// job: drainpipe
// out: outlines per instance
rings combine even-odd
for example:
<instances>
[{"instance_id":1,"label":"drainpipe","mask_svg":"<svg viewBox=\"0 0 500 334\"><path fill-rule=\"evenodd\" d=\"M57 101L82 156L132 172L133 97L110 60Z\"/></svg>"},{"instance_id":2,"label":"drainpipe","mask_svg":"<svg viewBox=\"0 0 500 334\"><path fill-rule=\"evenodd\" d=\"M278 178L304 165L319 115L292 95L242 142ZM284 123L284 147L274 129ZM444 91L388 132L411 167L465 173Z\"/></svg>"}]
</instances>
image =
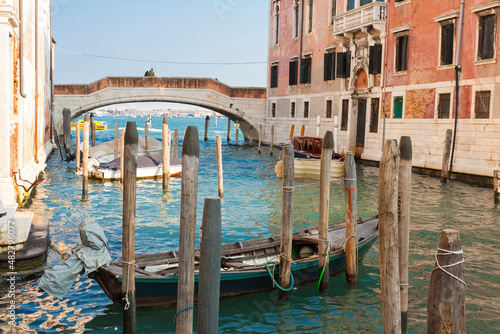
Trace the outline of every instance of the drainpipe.
<instances>
[{"instance_id":1,"label":"drainpipe","mask_svg":"<svg viewBox=\"0 0 500 334\"><path fill-rule=\"evenodd\" d=\"M457 43L457 49L455 63L455 79L456 83L455 92L455 115L453 137L452 148L448 178L451 178L455 148L456 138L456 134L458 122L459 108L459 75L461 71L461 66L459 65L460 55L461 41L462 37L464 20L463 21L464 12L465 0L461 0L460 10L459 25L459 29Z\"/></svg>"},{"instance_id":2,"label":"drainpipe","mask_svg":"<svg viewBox=\"0 0 500 334\"><path fill-rule=\"evenodd\" d=\"M19 0L19 17L20 21L19 34L20 44L19 42L20 61L19 66L20 64L20 77L19 81L20 95L24 98L26 98L26 94L24 90L24 74L23 76L24 70L23 72L24 66L24 45L23 47L24 41L24 0Z\"/></svg>"},{"instance_id":3,"label":"drainpipe","mask_svg":"<svg viewBox=\"0 0 500 334\"><path fill-rule=\"evenodd\" d=\"M303 40L304 22L304 4L306 0L301 0L301 13L300 32L300 38L298 66L297 73L298 85L300 85L301 70L302 62Z\"/></svg>"},{"instance_id":4,"label":"drainpipe","mask_svg":"<svg viewBox=\"0 0 500 334\"><path fill-rule=\"evenodd\" d=\"M38 157L39 143L39 120L40 122L39 115L39 49L38 31L39 19L39 1L35 0L35 140L34 153L35 157L34 158L36 163L39 163Z\"/></svg>"}]
</instances>

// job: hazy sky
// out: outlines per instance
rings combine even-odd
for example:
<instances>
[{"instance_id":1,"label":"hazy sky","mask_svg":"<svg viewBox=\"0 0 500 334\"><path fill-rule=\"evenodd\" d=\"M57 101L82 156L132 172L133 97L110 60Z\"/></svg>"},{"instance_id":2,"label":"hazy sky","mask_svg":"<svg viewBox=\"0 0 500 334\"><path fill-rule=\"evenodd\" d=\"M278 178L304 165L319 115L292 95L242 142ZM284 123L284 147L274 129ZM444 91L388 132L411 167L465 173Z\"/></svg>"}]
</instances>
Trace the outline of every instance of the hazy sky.
<instances>
[{"instance_id":1,"label":"hazy sky","mask_svg":"<svg viewBox=\"0 0 500 334\"><path fill-rule=\"evenodd\" d=\"M52 0L53 36L56 41L55 70L55 83L89 83L106 76L143 76L146 70L153 68L156 76L199 77L212 77L233 86L266 86L267 66L267 40L269 1L264 0L64 0ZM166 62L213 63L261 62L257 64L230 65L171 64ZM80 54L143 60L147 61L133 61L87 56Z\"/></svg>"}]
</instances>

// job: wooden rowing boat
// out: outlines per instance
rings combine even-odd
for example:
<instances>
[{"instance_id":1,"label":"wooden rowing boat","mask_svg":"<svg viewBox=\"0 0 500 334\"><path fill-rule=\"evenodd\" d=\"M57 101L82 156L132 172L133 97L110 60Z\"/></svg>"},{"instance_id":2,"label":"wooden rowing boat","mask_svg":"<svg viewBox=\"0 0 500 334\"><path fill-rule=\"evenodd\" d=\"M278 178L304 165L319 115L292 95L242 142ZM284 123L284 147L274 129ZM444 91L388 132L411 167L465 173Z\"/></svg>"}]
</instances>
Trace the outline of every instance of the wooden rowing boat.
<instances>
[{"instance_id":1,"label":"wooden rowing boat","mask_svg":"<svg viewBox=\"0 0 500 334\"><path fill-rule=\"evenodd\" d=\"M224 297L244 294L273 289L273 277L278 282L280 240L279 236L239 242L222 245L220 296ZM178 277L178 251L172 251L161 253L136 256L135 280L136 298L137 306L151 306L170 305L176 303ZM293 261L291 268L293 279L295 285L318 279L320 274L317 251L318 243L318 229L309 229L293 234ZM110 300L114 303L122 303L121 283L122 279L122 263L118 261L89 274L89 277L97 281ZM329 266L330 274L335 274L345 270L345 253L342 245L345 239L345 223L335 223L329 225L328 237L330 249L330 259ZM374 217L365 220L359 219L357 230L358 252L358 260L361 260L378 238L378 218ZM195 299L198 290L199 248L195 252Z\"/></svg>"}]
</instances>

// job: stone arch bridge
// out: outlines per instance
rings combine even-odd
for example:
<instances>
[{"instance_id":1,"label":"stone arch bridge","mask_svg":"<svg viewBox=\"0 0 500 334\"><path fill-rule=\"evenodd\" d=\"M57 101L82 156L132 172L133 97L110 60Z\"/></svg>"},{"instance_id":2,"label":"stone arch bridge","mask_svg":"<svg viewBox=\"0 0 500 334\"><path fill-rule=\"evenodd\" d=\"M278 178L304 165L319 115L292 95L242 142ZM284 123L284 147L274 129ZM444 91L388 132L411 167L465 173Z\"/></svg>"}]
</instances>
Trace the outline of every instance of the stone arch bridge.
<instances>
[{"instance_id":1,"label":"stone arch bridge","mask_svg":"<svg viewBox=\"0 0 500 334\"><path fill-rule=\"evenodd\" d=\"M240 128L245 138L258 139L260 124L264 124L266 107L266 88L232 87L210 78L184 78L162 77L106 77L89 84L62 84L54 86L54 120L58 134L62 134L62 113L64 108L71 110L71 120L93 109L113 104L135 102L171 102L189 104L206 108L219 113L240 124Z\"/></svg>"}]
</instances>

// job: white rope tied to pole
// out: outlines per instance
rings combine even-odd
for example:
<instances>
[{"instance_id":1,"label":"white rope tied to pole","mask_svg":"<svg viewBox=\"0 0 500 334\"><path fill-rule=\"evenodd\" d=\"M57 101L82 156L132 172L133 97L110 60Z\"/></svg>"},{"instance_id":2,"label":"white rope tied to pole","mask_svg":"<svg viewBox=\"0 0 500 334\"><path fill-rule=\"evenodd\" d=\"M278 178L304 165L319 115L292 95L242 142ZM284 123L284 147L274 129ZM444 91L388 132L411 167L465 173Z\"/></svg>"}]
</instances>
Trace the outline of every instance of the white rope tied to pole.
<instances>
[{"instance_id":1,"label":"white rope tied to pole","mask_svg":"<svg viewBox=\"0 0 500 334\"><path fill-rule=\"evenodd\" d=\"M127 291L124 298L125 301L124 310L128 310L130 306L130 302L128 297L129 285L129 280L127 280L127 286L126 291ZM127 272L129 269L129 267L130 265L137 266L135 263L135 260L131 262L128 262L121 260L122 263L127 265ZM126 273L128 274L128 272Z\"/></svg>"},{"instance_id":2,"label":"white rope tied to pole","mask_svg":"<svg viewBox=\"0 0 500 334\"><path fill-rule=\"evenodd\" d=\"M439 261L438 260L438 255L442 256L449 255L459 255L463 254L463 248L458 251L452 251L444 249L438 248L435 254L435 258L437 267L432 270L433 273L435 269L440 269L445 273L456 279L462 283L466 286L467 286L466 282L458 277L445 270L444 268L447 268L455 266L461 264L465 262L465 258L460 261L452 264L446 265L440 265Z\"/></svg>"}]
</instances>

